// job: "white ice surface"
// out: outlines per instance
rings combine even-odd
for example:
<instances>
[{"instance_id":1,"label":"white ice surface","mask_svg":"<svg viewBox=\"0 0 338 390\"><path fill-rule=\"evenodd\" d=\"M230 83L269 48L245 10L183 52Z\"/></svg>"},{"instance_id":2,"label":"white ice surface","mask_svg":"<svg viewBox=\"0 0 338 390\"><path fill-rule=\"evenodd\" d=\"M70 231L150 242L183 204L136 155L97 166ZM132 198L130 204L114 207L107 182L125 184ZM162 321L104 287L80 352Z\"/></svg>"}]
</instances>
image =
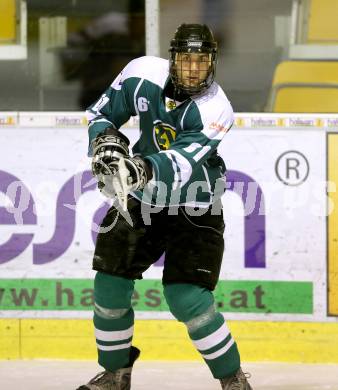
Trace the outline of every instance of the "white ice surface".
<instances>
[{"instance_id":1,"label":"white ice surface","mask_svg":"<svg viewBox=\"0 0 338 390\"><path fill-rule=\"evenodd\" d=\"M80 385L88 382L90 378L100 371L100 367L94 362L82 361L49 361L36 360L32 361L0 361L0 390L21 390L25 389L44 390L60 389L65 390L74 390ZM254 390L338 390L338 365L296 364L272 363L248 363L242 365L244 372L250 372L252 376L250 380ZM182 390L220 390L220 384L212 378L205 364L194 362L147 362L141 361L136 363L133 373L132 390L165 390L169 389Z\"/></svg>"}]
</instances>

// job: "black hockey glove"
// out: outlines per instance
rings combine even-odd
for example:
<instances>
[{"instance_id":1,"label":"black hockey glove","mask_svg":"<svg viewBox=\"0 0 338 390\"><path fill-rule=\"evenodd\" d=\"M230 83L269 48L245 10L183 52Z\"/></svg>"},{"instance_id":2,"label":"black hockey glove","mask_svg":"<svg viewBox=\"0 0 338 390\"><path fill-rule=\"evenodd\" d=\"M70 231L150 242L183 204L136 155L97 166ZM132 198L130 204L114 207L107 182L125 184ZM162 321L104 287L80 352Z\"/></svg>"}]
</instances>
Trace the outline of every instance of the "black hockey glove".
<instances>
[{"instance_id":1,"label":"black hockey glove","mask_svg":"<svg viewBox=\"0 0 338 390\"><path fill-rule=\"evenodd\" d=\"M100 134L92 141L91 146L93 152L92 167L92 172L94 176L98 177L101 175L114 174L115 172L117 161L122 157L129 156L129 141L127 137L117 130L112 128L106 128L103 134Z\"/></svg>"},{"instance_id":2,"label":"black hockey glove","mask_svg":"<svg viewBox=\"0 0 338 390\"><path fill-rule=\"evenodd\" d=\"M91 144L93 152L92 169L93 175L97 178L100 191L107 197L117 197L124 210L126 210L128 194L133 191L143 189L152 176L151 164L139 157L130 157L128 148L129 144L129 139L116 129L108 128L103 134L96 137Z\"/></svg>"}]
</instances>

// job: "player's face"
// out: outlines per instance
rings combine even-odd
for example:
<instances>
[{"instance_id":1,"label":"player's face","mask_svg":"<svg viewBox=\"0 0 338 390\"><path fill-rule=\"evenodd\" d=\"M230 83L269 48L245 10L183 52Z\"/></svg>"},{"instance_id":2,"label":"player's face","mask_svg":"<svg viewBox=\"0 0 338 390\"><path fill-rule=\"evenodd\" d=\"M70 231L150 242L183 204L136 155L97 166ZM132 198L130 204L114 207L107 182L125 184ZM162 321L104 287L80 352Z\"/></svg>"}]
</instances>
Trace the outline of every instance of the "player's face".
<instances>
[{"instance_id":1,"label":"player's face","mask_svg":"<svg viewBox=\"0 0 338 390\"><path fill-rule=\"evenodd\" d=\"M175 62L178 79L179 83L185 86L190 87L196 87L207 78L209 70L211 66L211 55L207 53L177 53L175 58Z\"/></svg>"}]
</instances>

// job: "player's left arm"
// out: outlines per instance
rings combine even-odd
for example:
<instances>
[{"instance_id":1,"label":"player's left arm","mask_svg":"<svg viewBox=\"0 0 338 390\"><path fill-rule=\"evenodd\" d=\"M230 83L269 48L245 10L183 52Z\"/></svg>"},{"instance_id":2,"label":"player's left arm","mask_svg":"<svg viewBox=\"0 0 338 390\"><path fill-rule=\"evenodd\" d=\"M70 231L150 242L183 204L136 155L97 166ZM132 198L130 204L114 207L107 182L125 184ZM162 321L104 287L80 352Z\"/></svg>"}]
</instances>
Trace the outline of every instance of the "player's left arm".
<instances>
[{"instance_id":1,"label":"player's left arm","mask_svg":"<svg viewBox=\"0 0 338 390\"><path fill-rule=\"evenodd\" d=\"M215 105L209 104L201 110L193 103L182 122L183 126L183 130L172 144L169 149L146 157L152 163L154 175L154 180L166 182L168 177L173 177L173 187L182 187L188 182L195 169L197 169L208 160L217 149L219 144L225 135L230 129L234 120L233 111L230 104L227 100L222 104Z\"/></svg>"}]
</instances>

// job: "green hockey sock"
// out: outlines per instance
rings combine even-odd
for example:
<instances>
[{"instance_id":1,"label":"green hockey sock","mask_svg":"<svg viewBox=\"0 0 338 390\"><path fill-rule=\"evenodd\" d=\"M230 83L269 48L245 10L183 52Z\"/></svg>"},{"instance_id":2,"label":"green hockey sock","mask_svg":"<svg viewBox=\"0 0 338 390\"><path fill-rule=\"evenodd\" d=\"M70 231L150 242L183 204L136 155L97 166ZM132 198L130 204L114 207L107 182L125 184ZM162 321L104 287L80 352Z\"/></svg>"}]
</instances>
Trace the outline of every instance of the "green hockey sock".
<instances>
[{"instance_id":1,"label":"green hockey sock","mask_svg":"<svg viewBox=\"0 0 338 390\"><path fill-rule=\"evenodd\" d=\"M231 335L223 317L220 313L216 313L212 321L205 325L191 332L189 330L189 335L195 346L198 350L209 367L215 379L220 379L233 374L240 368L240 356L235 342Z\"/></svg>"},{"instance_id":2,"label":"green hockey sock","mask_svg":"<svg viewBox=\"0 0 338 390\"><path fill-rule=\"evenodd\" d=\"M131 297L133 290L133 281L123 278L113 276L98 272L95 278L94 289L95 304L94 305L94 320L95 334L98 352L98 360L99 364L109 371L114 371L120 368L128 366L130 349L132 342L134 318L134 312L131 306Z\"/></svg>"},{"instance_id":3,"label":"green hockey sock","mask_svg":"<svg viewBox=\"0 0 338 390\"><path fill-rule=\"evenodd\" d=\"M236 343L232 337L223 317L220 313L215 311L213 294L207 289L196 285L180 283L182 284L168 284L164 286L164 294L171 311L176 318L187 326L189 336L209 367L214 377L219 379L230 376L238 370L240 366L240 358Z\"/></svg>"}]
</instances>

